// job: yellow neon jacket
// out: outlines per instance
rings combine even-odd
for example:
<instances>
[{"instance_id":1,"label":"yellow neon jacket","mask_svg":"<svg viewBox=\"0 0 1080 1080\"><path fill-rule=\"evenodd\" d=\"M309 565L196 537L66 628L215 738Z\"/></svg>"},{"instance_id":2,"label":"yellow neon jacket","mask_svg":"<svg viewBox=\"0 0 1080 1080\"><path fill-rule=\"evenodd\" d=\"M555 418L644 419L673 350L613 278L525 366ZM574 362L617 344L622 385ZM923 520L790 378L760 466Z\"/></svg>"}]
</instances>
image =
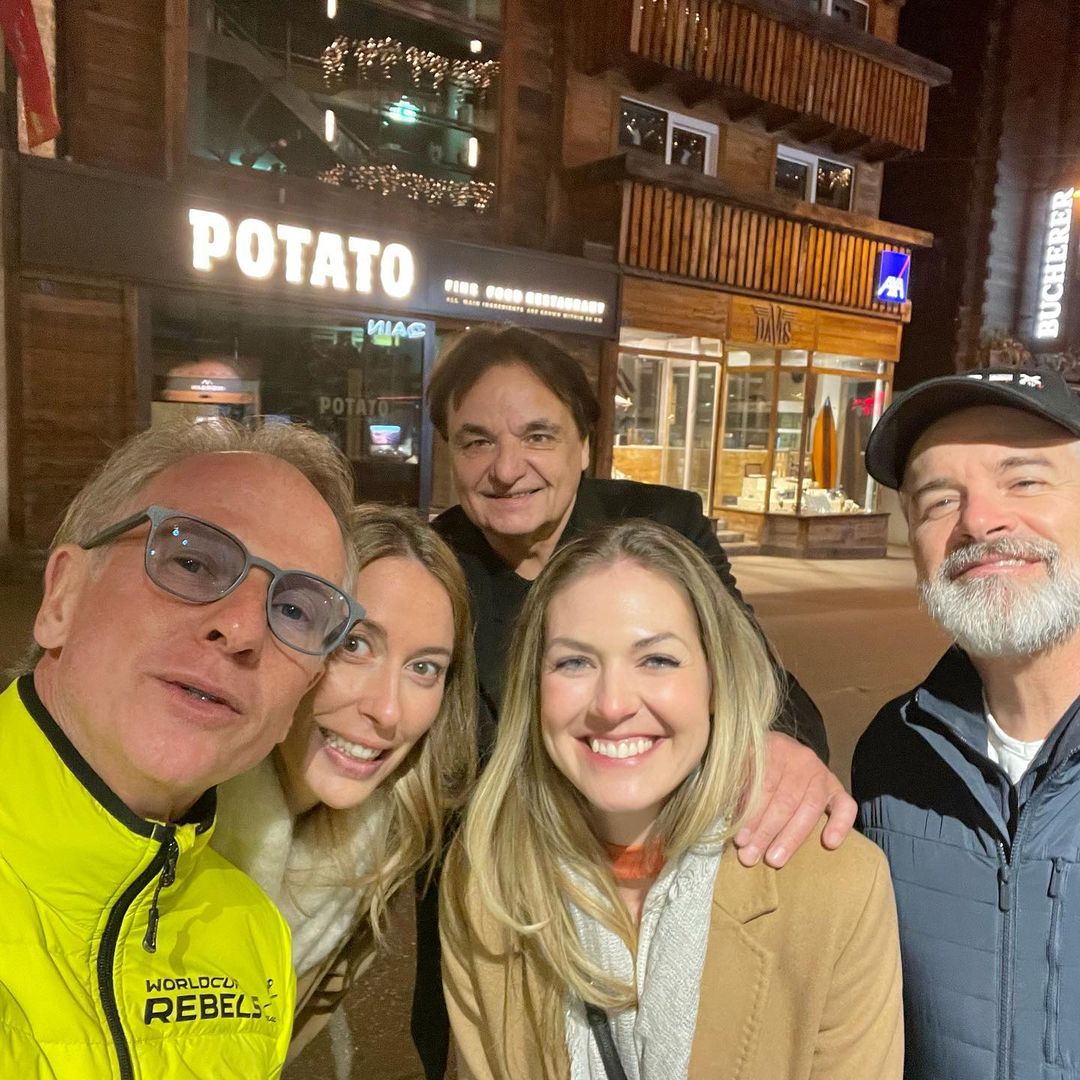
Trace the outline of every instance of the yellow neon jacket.
<instances>
[{"instance_id":1,"label":"yellow neon jacket","mask_svg":"<svg viewBox=\"0 0 1080 1080\"><path fill-rule=\"evenodd\" d=\"M213 823L214 793L206 794L179 825L148 821L133 814L91 770L46 711L27 675L0 693L0 1077L22 1080L258 1080L279 1076L289 1042L295 990L287 928L271 902L253 882L207 846Z\"/></svg>"}]
</instances>

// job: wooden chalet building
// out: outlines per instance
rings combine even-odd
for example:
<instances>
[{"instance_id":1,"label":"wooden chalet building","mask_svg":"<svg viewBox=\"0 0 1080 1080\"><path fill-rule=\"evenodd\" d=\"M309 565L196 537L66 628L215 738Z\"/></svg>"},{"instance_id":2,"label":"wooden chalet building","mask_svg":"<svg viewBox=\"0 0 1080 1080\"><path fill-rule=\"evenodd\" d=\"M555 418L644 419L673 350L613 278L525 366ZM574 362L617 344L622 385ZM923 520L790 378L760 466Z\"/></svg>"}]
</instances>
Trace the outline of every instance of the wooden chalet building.
<instances>
[{"instance_id":1,"label":"wooden chalet building","mask_svg":"<svg viewBox=\"0 0 1080 1080\"><path fill-rule=\"evenodd\" d=\"M931 236L877 218L884 161L922 149L929 92L950 73L894 45L901 5L893 0L444 0L109 0L33 0L54 66L62 132L52 157L28 156L14 143L12 94L8 93L3 164L8 545L41 550L70 497L117 440L177 413L304 419L333 437L354 462L359 496L437 507L453 501L443 454L423 414L422 393L446 337L481 321L513 321L554 335L584 364L605 408L594 448L594 471L698 490L708 511L766 551L869 554L883 550L884 525L861 460L862 442L887 399L905 320L907 267Z\"/></svg>"},{"instance_id":2,"label":"wooden chalet building","mask_svg":"<svg viewBox=\"0 0 1080 1080\"><path fill-rule=\"evenodd\" d=\"M883 162L923 147L930 90L948 80L949 71L894 45L901 4L884 0L605 0L575 7L563 134L571 234L583 236L587 253L614 258L623 274L618 355L606 385L615 406L612 455L613 474L697 490L708 511L766 553L883 554L887 528L861 460L866 436L888 399L903 328L911 315L904 283L912 255L933 242L927 233L878 219Z\"/></svg>"}]
</instances>

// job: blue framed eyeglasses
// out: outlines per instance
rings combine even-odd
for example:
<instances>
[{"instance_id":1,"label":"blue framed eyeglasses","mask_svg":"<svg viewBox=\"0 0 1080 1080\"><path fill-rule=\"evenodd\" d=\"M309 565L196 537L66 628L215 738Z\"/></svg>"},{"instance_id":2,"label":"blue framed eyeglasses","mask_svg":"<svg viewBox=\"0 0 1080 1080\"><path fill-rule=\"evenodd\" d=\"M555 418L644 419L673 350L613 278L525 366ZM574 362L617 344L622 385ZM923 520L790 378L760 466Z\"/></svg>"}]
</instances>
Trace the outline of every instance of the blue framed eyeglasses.
<instances>
[{"instance_id":1,"label":"blue framed eyeglasses","mask_svg":"<svg viewBox=\"0 0 1080 1080\"><path fill-rule=\"evenodd\" d=\"M148 578L162 590L191 603L208 604L224 598L244 581L253 566L265 571L270 577L266 599L267 624L276 638L290 648L309 655L326 656L341 643L352 626L364 617L364 608L340 588L322 577L302 570L284 570L263 559L253 556L239 539L213 523L179 511L153 505L109 527L79 546L87 550L106 545L144 522L149 522L143 565Z\"/></svg>"}]
</instances>

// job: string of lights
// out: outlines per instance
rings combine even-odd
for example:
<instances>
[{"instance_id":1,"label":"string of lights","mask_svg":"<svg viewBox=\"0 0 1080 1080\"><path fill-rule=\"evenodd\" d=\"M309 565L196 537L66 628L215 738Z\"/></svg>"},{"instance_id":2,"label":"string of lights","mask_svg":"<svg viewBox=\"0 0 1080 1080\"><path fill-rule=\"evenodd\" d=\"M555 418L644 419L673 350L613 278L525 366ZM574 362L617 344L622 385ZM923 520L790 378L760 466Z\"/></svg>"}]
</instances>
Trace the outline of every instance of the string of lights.
<instances>
[{"instance_id":1,"label":"string of lights","mask_svg":"<svg viewBox=\"0 0 1080 1080\"><path fill-rule=\"evenodd\" d=\"M498 60L454 59L389 38L352 39L341 34L324 49L320 61L326 86L333 88L344 80L350 61L354 62L358 78L365 80L377 78L389 81L399 66L408 66L414 86L419 86L424 77L430 78L436 90L445 82L484 94L499 76L500 64Z\"/></svg>"},{"instance_id":2,"label":"string of lights","mask_svg":"<svg viewBox=\"0 0 1080 1080\"><path fill-rule=\"evenodd\" d=\"M486 212L493 199L495 190L494 182L477 180L460 181L434 178L419 173L403 170L392 164L367 164L351 165L339 164L318 174L320 181L337 186L347 186L378 193L384 196L403 195L411 200L432 206L445 205L462 208L472 208L478 213Z\"/></svg>"}]
</instances>

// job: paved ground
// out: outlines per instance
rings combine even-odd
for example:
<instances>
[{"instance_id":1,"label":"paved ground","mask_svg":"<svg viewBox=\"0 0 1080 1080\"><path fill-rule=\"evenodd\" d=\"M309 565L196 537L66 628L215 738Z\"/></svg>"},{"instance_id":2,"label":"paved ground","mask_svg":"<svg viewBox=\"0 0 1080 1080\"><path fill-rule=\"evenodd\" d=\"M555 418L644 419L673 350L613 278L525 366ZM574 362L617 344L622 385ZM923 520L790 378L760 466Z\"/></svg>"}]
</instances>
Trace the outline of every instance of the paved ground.
<instances>
[{"instance_id":1,"label":"paved ground","mask_svg":"<svg viewBox=\"0 0 1080 1080\"><path fill-rule=\"evenodd\" d=\"M833 769L847 784L852 752L859 735L881 705L915 684L928 672L947 645L947 640L918 607L914 587L914 572L907 549L896 548L883 560L799 560L759 556L733 558L736 580L787 667L794 673L821 709L829 733Z\"/></svg>"},{"instance_id":2,"label":"paved ground","mask_svg":"<svg viewBox=\"0 0 1080 1080\"><path fill-rule=\"evenodd\" d=\"M805 561L756 556L733 559L738 582L788 669L795 673L822 710L829 733L835 771L847 783L852 750L859 734L882 704L920 680L947 644L916 606L911 562L904 549L897 549L885 560ZM410 1080L419 1074L408 1034L408 1000L415 947L406 934L402 949L382 962L363 999L354 997L349 1017L340 1017L319 1046L313 1046L287 1073L289 1080L334 1080L338 1072L330 1063L330 1043L351 1043L353 1074L373 1080ZM0 625L0 668L7 668L24 653L37 601L37 588L32 584L0 581L0 592L5 618Z\"/></svg>"}]
</instances>

